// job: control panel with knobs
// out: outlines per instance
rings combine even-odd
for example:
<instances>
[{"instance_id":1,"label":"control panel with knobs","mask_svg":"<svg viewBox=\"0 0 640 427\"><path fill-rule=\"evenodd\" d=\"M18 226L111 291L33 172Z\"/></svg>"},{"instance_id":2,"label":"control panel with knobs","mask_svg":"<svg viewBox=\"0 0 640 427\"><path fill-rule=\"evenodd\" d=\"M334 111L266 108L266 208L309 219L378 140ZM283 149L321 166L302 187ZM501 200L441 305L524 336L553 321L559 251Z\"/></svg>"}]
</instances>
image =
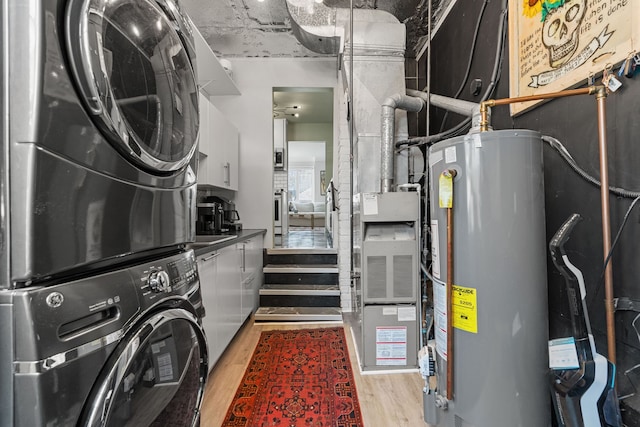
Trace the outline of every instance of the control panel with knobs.
<instances>
[{"instance_id":1,"label":"control panel with knobs","mask_svg":"<svg viewBox=\"0 0 640 427\"><path fill-rule=\"evenodd\" d=\"M169 276L166 271L153 269L149 275L147 282L151 290L156 293L170 291L170 280Z\"/></svg>"}]
</instances>

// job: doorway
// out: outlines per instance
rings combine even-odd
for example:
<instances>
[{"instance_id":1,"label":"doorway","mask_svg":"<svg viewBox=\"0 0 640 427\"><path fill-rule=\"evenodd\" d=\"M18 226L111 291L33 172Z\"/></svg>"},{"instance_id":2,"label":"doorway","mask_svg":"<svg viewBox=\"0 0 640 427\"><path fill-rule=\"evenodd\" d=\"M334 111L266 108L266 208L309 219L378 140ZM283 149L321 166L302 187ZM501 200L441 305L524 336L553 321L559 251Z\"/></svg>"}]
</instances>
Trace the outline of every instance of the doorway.
<instances>
[{"instance_id":1,"label":"doorway","mask_svg":"<svg viewBox=\"0 0 640 427\"><path fill-rule=\"evenodd\" d=\"M273 181L274 195L274 247L327 247L327 231L325 226L326 208L326 190L333 176L333 150L334 140L333 117L334 96L333 88L293 88L273 87L274 149L274 177Z\"/></svg>"}]
</instances>

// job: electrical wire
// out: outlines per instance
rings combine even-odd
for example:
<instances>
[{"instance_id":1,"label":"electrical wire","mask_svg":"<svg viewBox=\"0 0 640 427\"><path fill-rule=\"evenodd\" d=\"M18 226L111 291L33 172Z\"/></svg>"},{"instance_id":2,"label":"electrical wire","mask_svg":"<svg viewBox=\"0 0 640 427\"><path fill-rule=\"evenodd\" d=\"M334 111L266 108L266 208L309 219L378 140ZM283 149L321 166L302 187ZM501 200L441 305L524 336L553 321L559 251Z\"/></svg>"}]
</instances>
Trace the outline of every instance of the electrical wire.
<instances>
[{"instance_id":1,"label":"electrical wire","mask_svg":"<svg viewBox=\"0 0 640 427\"><path fill-rule=\"evenodd\" d=\"M543 141L548 143L551 147L555 149L570 167L583 178L597 187L601 187L601 181L590 175L579 166L562 143L554 137L545 135L541 137ZM640 191L635 191L627 190L619 187L609 186L609 191L617 196L625 198L635 198L640 197Z\"/></svg>"},{"instance_id":2,"label":"electrical wire","mask_svg":"<svg viewBox=\"0 0 640 427\"><path fill-rule=\"evenodd\" d=\"M619 228L610 250L605 260L603 268L603 272L601 276L603 279L604 275L604 270L606 270L608 263L609 263L614 249L617 244L623 230L633 209L640 200L640 196L635 198L627 210L624 217L621 225Z\"/></svg>"},{"instance_id":3,"label":"electrical wire","mask_svg":"<svg viewBox=\"0 0 640 427\"><path fill-rule=\"evenodd\" d=\"M496 50L495 59L490 82L482 97L480 102L486 101L492 96L500 79L504 56L504 49L507 31L508 5L508 0L503 0L501 7L500 22L498 32L498 41L496 45ZM424 137L414 138L396 143L396 148L404 145L415 146L430 145L439 141L465 133L468 129L471 123L471 117L467 117L455 126L446 131Z\"/></svg>"},{"instance_id":4,"label":"electrical wire","mask_svg":"<svg viewBox=\"0 0 640 427\"><path fill-rule=\"evenodd\" d=\"M635 198L627 210L624 216L622 223L617 232L608 254L605 259L600 279L591 299L588 305L590 308L595 301L595 299L602 287L604 283L604 275L608 264L612 256L614 250L618 242L624 228L628 220L633 209L640 200L640 196Z\"/></svg>"},{"instance_id":5,"label":"electrical wire","mask_svg":"<svg viewBox=\"0 0 640 427\"><path fill-rule=\"evenodd\" d=\"M482 6L478 16L475 29L467 65L466 71L464 76L459 87L454 96L457 99L461 94L465 87L470 74L475 53L475 48L477 43L479 32L480 26L486 7L488 3L488 0L485 0ZM450 111L446 110L442 120L439 132L442 133L444 130L445 125L449 112Z\"/></svg>"},{"instance_id":6,"label":"electrical wire","mask_svg":"<svg viewBox=\"0 0 640 427\"><path fill-rule=\"evenodd\" d=\"M609 186L609 192L617 196L625 198L632 198L634 199L624 216L623 221L617 232L616 236L606 257L604 263L601 276L597 286L587 306L591 308L604 283L604 274L623 230L627 222L631 212L640 199L640 192L627 190L619 187ZM595 186L601 188L601 181L590 175L579 166L575 161L564 145L558 139L545 135L541 139L547 143L558 152L563 160L581 177Z\"/></svg>"}]
</instances>

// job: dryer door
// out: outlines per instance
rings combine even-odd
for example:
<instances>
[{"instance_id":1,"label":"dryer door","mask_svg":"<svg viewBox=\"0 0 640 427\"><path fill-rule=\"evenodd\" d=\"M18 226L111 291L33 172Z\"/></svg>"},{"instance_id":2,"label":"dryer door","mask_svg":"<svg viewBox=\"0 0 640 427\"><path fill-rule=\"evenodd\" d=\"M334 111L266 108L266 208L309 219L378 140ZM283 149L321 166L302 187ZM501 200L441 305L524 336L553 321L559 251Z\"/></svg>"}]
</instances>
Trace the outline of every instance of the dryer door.
<instances>
[{"instance_id":1,"label":"dryer door","mask_svg":"<svg viewBox=\"0 0 640 427\"><path fill-rule=\"evenodd\" d=\"M79 93L96 124L119 151L137 165L149 171L162 174L181 169L187 164L195 153L199 120L198 91L192 63L174 24L155 1L71 0L67 8L66 25L66 39L71 68Z\"/></svg>"},{"instance_id":2,"label":"dryer door","mask_svg":"<svg viewBox=\"0 0 640 427\"><path fill-rule=\"evenodd\" d=\"M195 317L189 311L174 308L162 311L148 318L126 334L103 369L87 401L78 425L87 426L141 427L146 426L195 426L198 421L207 373L207 348L204 334Z\"/></svg>"}]
</instances>

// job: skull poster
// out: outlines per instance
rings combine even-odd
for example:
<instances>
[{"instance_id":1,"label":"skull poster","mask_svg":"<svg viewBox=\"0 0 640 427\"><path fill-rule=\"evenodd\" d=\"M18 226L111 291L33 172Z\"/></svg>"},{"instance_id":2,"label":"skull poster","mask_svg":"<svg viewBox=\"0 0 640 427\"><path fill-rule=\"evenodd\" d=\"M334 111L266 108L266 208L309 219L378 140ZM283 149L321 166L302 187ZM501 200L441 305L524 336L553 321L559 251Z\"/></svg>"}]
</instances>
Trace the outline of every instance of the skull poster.
<instances>
[{"instance_id":1,"label":"skull poster","mask_svg":"<svg viewBox=\"0 0 640 427\"><path fill-rule=\"evenodd\" d=\"M557 91L573 87L586 86L590 76L598 77L595 82L601 84L600 77L605 69L614 74L624 61L631 58L640 48L633 43L640 35L640 0L511 0L509 5L510 75L510 97L517 97ZM511 113L515 115L534 106L536 102L512 104Z\"/></svg>"}]
</instances>

